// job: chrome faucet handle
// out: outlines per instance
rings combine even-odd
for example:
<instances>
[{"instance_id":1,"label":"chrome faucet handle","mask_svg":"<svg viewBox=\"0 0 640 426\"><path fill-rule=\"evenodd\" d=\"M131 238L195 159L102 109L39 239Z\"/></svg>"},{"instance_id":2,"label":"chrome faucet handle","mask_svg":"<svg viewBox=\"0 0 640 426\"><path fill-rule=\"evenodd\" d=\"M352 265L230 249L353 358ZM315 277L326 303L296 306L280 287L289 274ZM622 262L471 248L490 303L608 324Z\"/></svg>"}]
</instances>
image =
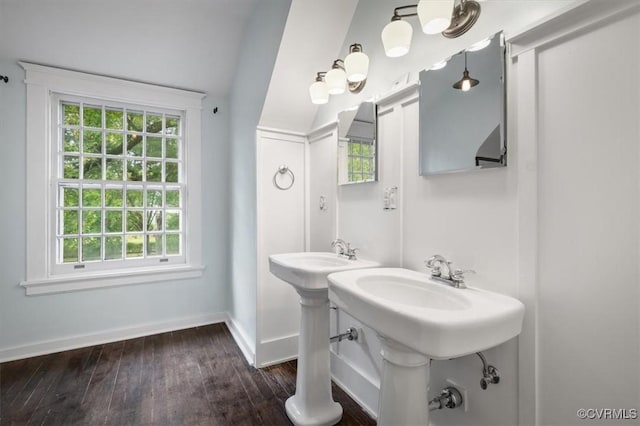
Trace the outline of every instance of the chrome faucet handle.
<instances>
[{"instance_id":1,"label":"chrome faucet handle","mask_svg":"<svg viewBox=\"0 0 640 426\"><path fill-rule=\"evenodd\" d=\"M441 267L442 263L441 262L437 257L438 256L432 256L432 257L424 261L425 266L429 269L431 270L431 275L434 276L440 276L441 274Z\"/></svg>"},{"instance_id":2,"label":"chrome faucet handle","mask_svg":"<svg viewBox=\"0 0 640 426\"><path fill-rule=\"evenodd\" d=\"M452 273L452 278L464 278L464 274L469 273L476 274L476 271L471 269L463 270L459 269L455 269Z\"/></svg>"},{"instance_id":3,"label":"chrome faucet handle","mask_svg":"<svg viewBox=\"0 0 640 426\"><path fill-rule=\"evenodd\" d=\"M352 248L350 244L347 244L347 248L346 253L344 253L348 258L350 260L357 260L356 251L360 251L359 250L358 248Z\"/></svg>"},{"instance_id":4,"label":"chrome faucet handle","mask_svg":"<svg viewBox=\"0 0 640 426\"><path fill-rule=\"evenodd\" d=\"M333 248L338 247L338 255L345 255L345 249L346 251L348 245L344 240L340 239L336 239L331 242L331 247Z\"/></svg>"},{"instance_id":5,"label":"chrome faucet handle","mask_svg":"<svg viewBox=\"0 0 640 426\"><path fill-rule=\"evenodd\" d=\"M452 272L451 277L451 281L453 281L456 285L456 287L461 288L466 288L466 286L464 282L464 274L467 273L471 273L475 274L476 272L475 271L470 269L466 270L457 269Z\"/></svg>"}]
</instances>

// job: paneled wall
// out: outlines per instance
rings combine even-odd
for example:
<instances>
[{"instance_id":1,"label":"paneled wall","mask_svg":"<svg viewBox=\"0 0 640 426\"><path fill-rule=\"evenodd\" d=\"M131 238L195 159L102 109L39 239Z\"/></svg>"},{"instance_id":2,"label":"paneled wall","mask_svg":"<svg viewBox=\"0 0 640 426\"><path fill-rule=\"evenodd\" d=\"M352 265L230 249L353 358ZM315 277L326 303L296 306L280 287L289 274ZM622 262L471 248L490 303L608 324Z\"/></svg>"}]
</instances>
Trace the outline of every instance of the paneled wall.
<instances>
[{"instance_id":1,"label":"paneled wall","mask_svg":"<svg viewBox=\"0 0 640 426\"><path fill-rule=\"evenodd\" d=\"M577 415L578 408L636 409L640 400L640 228L639 224L640 194L640 90L618 84L639 71L640 3L623 0L616 3L584 2L572 13L551 18L548 23L517 36L509 63L508 132L509 167L468 173L425 177L418 176L418 102L412 89L380 99L379 141L381 174L379 182L338 187L337 234L362 248L360 256L424 272L423 260L437 252L454 261L458 267L474 269L479 273L469 279L471 285L521 298L528 307L522 336L485 352L489 361L501 371L501 382L484 391L480 389L481 365L476 356L433 362L431 396L452 381L468 392L468 410L434 411L430 422L435 425L566 425L583 423ZM379 345L373 331L364 326L362 342L345 342L332 346L332 371L335 379L371 412L376 413L380 362ZM399 186L399 209L393 212L381 209L384 187ZM360 324L344 312L338 312L331 332Z\"/></svg>"},{"instance_id":2,"label":"paneled wall","mask_svg":"<svg viewBox=\"0 0 640 426\"><path fill-rule=\"evenodd\" d=\"M305 162L306 136L266 130L257 130L257 144L258 248L257 323L256 366L260 367L296 357L300 317L299 297L292 286L274 276L269 270L268 256L273 254L305 251L305 219L306 215L305 200L306 166ZM287 167L293 175L278 173L281 166ZM279 189L274 183L274 177L276 183L286 190Z\"/></svg>"},{"instance_id":3,"label":"paneled wall","mask_svg":"<svg viewBox=\"0 0 640 426\"><path fill-rule=\"evenodd\" d=\"M309 231L309 251L331 251L331 241L335 238L337 221L337 200L336 196L337 188L337 128L335 123L319 129L309 136L309 156L311 160L309 164L309 217L311 225Z\"/></svg>"},{"instance_id":4,"label":"paneled wall","mask_svg":"<svg viewBox=\"0 0 640 426\"><path fill-rule=\"evenodd\" d=\"M578 413L579 409L609 408L628 411L616 414L626 416L626 422L614 417L595 418L602 423L638 424L630 410L637 409L640 398L640 306L639 239L640 165L640 90L615 84L640 71L640 52L636 46L640 36L640 3L622 0L614 5L594 2L586 5L562 21L551 21L537 30L517 38L513 49L518 71L518 108L527 119L519 132L523 158L528 166L521 170L519 196L532 214L520 214L520 233L525 236L533 233L533 238L521 240L521 251L530 254L521 260L521 271L534 271L535 278L521 284L535 321L530 321L521 340L523 349L520 355L521 375L524 383L521 421L546 425L584 424Z\"/></svg>"}]
</instances>

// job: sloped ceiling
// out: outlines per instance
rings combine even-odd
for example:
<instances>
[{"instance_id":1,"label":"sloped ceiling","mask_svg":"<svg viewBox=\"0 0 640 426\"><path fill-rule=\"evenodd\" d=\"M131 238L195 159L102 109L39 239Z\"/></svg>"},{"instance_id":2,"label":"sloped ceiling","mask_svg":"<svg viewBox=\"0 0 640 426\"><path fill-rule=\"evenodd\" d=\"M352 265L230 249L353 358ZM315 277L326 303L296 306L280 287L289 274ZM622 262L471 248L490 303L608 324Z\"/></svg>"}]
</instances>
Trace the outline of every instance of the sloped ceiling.
<instances>
[{"instance_id":1,"label":"sloped ceiling","mask_svg":"<svg viewBox=\"0 0 640 426\"><path fill-rule=\"evenodd\" d=\"M205 92L214 96L227 96L230 90L237 61L239 48L246 30L248 19L258 0L58 0L54 1L32 0L0 0L0 54L4 56L54 66Z\"/></svg>"},{"instance_id":2,"label":"sloped ceiling","mask_svg":"<svg viewBox=\"0 0 640 426\"><path fill-rule=\"evenodd\" d=\"M308 88L313 81L317 72L329 70L334 60L339 58L343 59L347 55L341 49L359 0L325 0L321 1L293 0L291 6L260 120L260 126L307 133L310 129L318 107L310 103Z\"/></svg>"}]
</instances>

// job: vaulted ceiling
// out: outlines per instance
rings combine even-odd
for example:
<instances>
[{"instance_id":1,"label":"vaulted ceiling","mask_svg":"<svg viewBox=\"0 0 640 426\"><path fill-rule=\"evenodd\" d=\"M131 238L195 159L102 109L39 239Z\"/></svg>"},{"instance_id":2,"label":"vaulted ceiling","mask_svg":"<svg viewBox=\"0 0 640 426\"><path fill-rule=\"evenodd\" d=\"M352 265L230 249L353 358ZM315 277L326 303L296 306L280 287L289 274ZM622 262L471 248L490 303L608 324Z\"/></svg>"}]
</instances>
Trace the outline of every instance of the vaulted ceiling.
<instances>
[{"instance_id":1,"label":"vaulted ceiling","mask_svg":"<svg viewBox=\"0 0 640 426\"><path fill-rule=\"evenodd\" d=\"M329 70L334 60L339 58L343 59L348 52L341 50L359 0L325 0L321 1L293 0L290 9L260 121L261 126L297 131L304 133L310 129L318 107L309 101L309 86L313 82L317 72Z\"/></svg>"},{"instance_id":2,"label":"vaulted ceiling","mask_svg":"<svg viewBox=\"0 0 640 426\"><path fill-rule=\"evenodd\" d=\"M245 32L248 19L258 0L57 0L53 1L31 0L0 0L0 55L5 57L169 86L201 91L216 96L225 96L229 92L235 71L239 48Z\"/></svg>"}]
</instances>

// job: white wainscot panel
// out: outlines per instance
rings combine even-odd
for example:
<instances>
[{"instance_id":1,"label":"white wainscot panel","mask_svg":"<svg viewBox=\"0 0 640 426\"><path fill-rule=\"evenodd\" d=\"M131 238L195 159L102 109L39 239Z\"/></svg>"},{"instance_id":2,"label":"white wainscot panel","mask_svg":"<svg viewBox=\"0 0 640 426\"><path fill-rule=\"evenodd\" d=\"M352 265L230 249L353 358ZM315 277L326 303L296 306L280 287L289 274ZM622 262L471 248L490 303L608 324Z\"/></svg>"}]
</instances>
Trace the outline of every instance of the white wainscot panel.
<instances>
[{"instance_id":1,"label":"white wainscot panel","mask_svg":"<svg viewBox=\"0 0 640 426\"><path fill-rule=\"evenodd\" d=\"M259 271L258 282L258 332L256 350L256 366L261 367L297 357L297 337L299 332L300 314L299 297L292 286L277 278L269 271L268 256L272 254L305 251L305 159L306 137L283 132L259 130L257 138L258 166L258 252ZM295 178L292 187L286 190L278 189L274 184L274 174L282 187L286 187L291 183L289 174L279 175L278 170L280 166L287 166Z\"/></svg>"}]
</instances>

